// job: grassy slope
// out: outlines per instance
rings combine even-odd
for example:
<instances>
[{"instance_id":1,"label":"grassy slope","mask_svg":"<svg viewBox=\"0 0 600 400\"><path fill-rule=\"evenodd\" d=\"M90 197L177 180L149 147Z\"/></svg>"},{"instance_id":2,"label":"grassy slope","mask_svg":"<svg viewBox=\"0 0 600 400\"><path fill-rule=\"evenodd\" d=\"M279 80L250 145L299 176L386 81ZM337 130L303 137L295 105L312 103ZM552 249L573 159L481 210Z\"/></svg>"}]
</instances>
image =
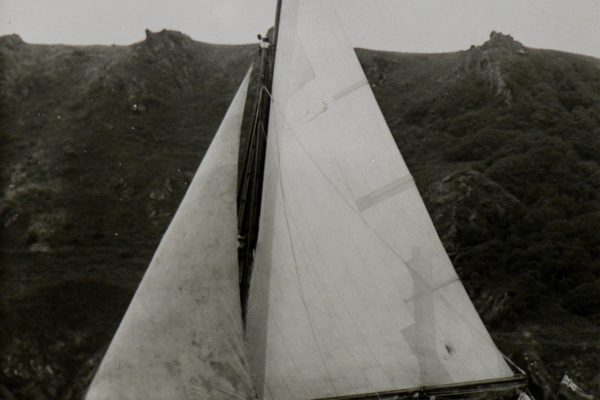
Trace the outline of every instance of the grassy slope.
<instances>
[{"instance_id":1,"label":"grassy slope","mask_svg":"<svg viewBox=\"0 0 600 400\"><path fill-rule=\"evenodd\" d=\"M157 244L255 51L254 46L214 46L196 42L176 32L149 34L145 42L123 47L79 47L26 45L15 37L0 38L0 113L0 184L2 188L0 247L0 316L6 329L0 330L0 383L22 398L79 399ZM382 109L460 275L502 350L528 368L540 386L555 384L565 370L589 388L600 389L599 363L600 249L600 204L596 195L600 181L600 62L588 57L549 51L528 49L500 34L489 42L464 52L428 55L357 51Z\"/></svg>"}]
</instances>

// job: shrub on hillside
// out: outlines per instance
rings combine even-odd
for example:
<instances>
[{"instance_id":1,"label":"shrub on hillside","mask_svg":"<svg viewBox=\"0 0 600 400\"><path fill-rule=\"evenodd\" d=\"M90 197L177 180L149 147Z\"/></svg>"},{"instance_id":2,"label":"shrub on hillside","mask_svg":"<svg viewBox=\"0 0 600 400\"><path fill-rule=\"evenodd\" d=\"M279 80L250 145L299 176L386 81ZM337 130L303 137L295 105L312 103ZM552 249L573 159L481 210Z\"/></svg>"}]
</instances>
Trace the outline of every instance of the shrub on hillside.
<instances>
[{"instance_id":1,"label":"shrub on hillside","mask_svg":"<svg viewBox=\"0 0 600 400\"><path fill-rule=\"evenodd\" d=\"M566 295L563 300L563 306L577 315L588 316L594 315L600 313L600 281L595 281L593 282L587 282L580 285L575 288Z\"/></svg>"}]
</instances>

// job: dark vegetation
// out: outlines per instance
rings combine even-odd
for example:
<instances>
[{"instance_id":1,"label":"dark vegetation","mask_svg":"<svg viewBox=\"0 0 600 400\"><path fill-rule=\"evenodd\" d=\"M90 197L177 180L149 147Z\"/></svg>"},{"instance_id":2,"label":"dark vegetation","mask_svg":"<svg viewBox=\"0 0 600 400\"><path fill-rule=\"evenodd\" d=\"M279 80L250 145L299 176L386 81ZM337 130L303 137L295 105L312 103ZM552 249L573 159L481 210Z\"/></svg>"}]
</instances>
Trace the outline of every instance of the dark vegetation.
<instances>
[{"instance_id":1,"label":"dark vegetation","mask_svg":"<svg viewBox=\"0 0 600 400\"><path fill-rule=\"evenodd\" d=\"M428 55L388 53L359 50L359 57L396 140L414 175L439 232L467 289L496 338L500 348L529 370L545 395L550 395L556 381L566 372L597 392L600 388L600 198L600 60L575 54L525 48L509 36L493 33L486 44L457 53Z\"/></svg>"},{"instance_id":2,"label":"dark vegetation","mask_svg":"<svg viewBox=\"0 0 600 400\"><path fill-rule=\"evenodd\" d=\"M255 46L216 46L193 41L182 33L166 32L148 33L145 41L129 46L68 47L24 44L16 35L0 38L1 81L0 114L0 181L2 196L0 200L0 400L3 387L20 399L80 399L160 239L244 75L256 55Z\"/></svg>"},{"instance_id":3,"label":"dark vegetation","mask_svg":"<svg viewBox=\"0 0 600 400\"><path fill-rule=\"evenodd\" d=\"M0 37L0 397L24 399L80 399L163 232L175 210L256 50L255 46L218 46L195 42L180 33L164 31L148 34L145 41L129 46L68 47L24 44L17 36ZM540 395L551 396L564 371L593 393L600 394L600 199L600 60L579 55L526 48L506 35L493 34L489 42L466 51L443 54L403 54L360 50L356 51L401 151L409 165L450 256L500 349L530 373Z\"/></svg>"}]
</instances>

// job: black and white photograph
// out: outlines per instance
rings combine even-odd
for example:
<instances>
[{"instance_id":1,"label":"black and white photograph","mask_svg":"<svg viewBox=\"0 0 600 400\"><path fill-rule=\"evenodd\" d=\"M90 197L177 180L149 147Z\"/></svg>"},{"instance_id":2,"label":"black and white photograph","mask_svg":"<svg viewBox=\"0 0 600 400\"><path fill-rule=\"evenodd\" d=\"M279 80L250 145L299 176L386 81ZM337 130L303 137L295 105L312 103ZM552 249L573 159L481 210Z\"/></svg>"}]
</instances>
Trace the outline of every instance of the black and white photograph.
<instances>
[{"instance_id":1,"label":"black and white photograph","mask_svg":"<svg viewBox=\"0 0 600 400\"><path fill-rule=\"evenodd\" d=\"M0 400L592 400L600 398L600 0L193 0L0 0Z\"/></svg>"}]
</instances>

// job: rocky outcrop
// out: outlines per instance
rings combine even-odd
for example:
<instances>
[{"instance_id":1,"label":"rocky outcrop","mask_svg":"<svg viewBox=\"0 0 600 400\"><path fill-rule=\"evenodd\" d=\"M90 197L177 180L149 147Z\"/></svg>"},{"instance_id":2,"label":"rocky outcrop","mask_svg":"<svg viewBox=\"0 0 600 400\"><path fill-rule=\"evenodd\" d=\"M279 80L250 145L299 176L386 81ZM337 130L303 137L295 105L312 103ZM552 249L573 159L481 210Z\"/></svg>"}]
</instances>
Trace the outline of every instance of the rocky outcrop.
<instances>
[{"instance_id":1,"label":"rocky outcrop","mask_svg":"<svg viewBox=\"0 0 600 400\"><path fill-rule=\"evenodd\" d=\"M431 212L431 216L449 254L455 254L461 250L461 246L470 246L474 244L484 242L498 236L525 213L525 207L517 198L508 192L500 185L481 173L473 170L469 170L448 175L438 183L431 185L430 189L424 195Z\"/></svg>"},{"instance_id":2,"label":"rocky outcrop","mask_svg":"<svg viewBox=\"0 0 600 400\"><path fill-rule=\"evenodd\" d=\"M507 85L505 78L507 63L512 57L526 56L528 53L526 48L519 42L513 39L512 36L496 32L491 32L489 40L480 46L473 46L466 53L462 70L462 74L474 73L483 77L495 95L503 99L506 105L511 105L513 98L513 93Z\"/></svg>"},{"instance_id":3,"label":"rocky outcrop","mask_svg":"<svg viewBox=\"0 0 600 400\"><path fill-rule=\"evenodd\" d=\"M8 49L13 50L17 49L25 45L25 43L19 35L15 34L9 34L11 35L0 36L0 47Z\"/></svg>"}]
</instances>

